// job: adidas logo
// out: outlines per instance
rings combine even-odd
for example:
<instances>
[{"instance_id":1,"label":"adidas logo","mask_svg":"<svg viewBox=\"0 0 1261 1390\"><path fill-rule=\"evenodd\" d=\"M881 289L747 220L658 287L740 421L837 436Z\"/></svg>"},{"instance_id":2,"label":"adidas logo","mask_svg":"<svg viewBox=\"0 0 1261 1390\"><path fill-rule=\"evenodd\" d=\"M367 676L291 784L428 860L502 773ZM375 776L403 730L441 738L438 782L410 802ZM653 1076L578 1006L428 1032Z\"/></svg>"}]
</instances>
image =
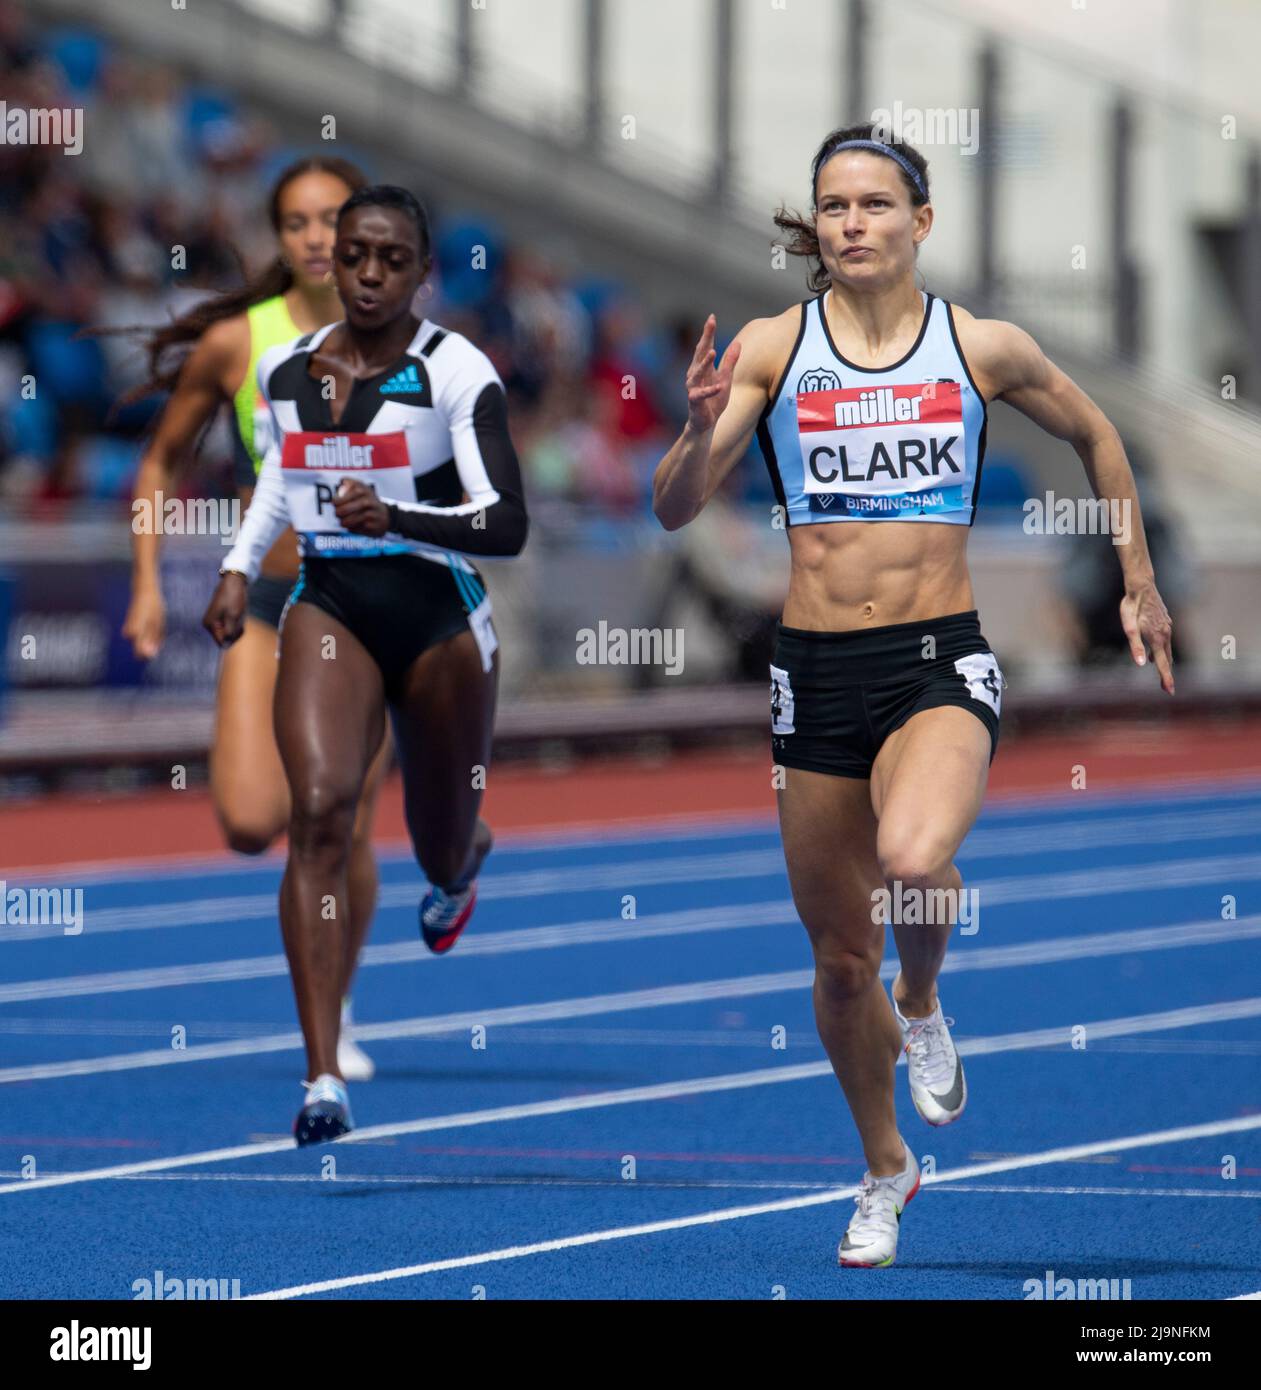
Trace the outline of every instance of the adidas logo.
<instances>
[{"instance_id":1,"label":"adidas logo","mask_svg":"<svg viewBox=\"0 0 1261 1390\"><path fill-rule=\"evenodd\" d=\"M401 393L422 393L424 388L415 365L411 365L397 373L380 387L380 392L384 394Z\"/></svg>"}]
</instances>

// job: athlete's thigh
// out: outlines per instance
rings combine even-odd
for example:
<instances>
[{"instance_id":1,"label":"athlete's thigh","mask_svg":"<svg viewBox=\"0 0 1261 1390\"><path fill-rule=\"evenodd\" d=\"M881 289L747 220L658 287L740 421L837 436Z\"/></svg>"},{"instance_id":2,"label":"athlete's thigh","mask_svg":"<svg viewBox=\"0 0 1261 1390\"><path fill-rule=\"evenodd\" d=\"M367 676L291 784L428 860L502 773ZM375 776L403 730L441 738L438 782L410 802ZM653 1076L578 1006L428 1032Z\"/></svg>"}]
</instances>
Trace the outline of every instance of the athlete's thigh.
<instances>
[{"instance_id":1,"label":"athlete's thigh","mask_svg":"<svg viewBox=\"0 0 1261 1390\"><path fill-rule=\"evenodd\" d=\"M472 632L466 629L431 646L414 660L392 694L391 705L396 743L403 772L413 832L440 829L461 836L472 831L490 758L498 678L498 653L493 654L490 671L483 670L481 654Z\"/></svg>"},{"instance_id":2,"label":"athlete's thigh","mask_svg":"<svg viewBox=\"0 0 1261 1390\"><path fill-rule=\"evenodd\" d=\"M990 731L980 719L961 706L938 706L915 714L885 740L872 766L871 801L878 823L878 841L881 858L895 853L921 864L948 865L977 817L985 794L992 748Z\"/></svg>"},{"instance_id":3,"label":"athlete's thigh","mask_svg":"<svg viewBox=\"0 0 1261 1390\"><path fill-rule=\"evenodd\" d=\"M384 688L380 669L359 640L344 624L314 604L299 601L290 606L284 621L275 702L276 739L294 799L341 803L358 800L369 766L381 746L385 720Z\"/></svg>"},{"instance_id":4,"label":"athlete's thigh","mask_svg":"<svg viewBox=\"0 0 1261 1390\"><path fill-rule=\"evenodd\" d=\"M272 709L277 677L277 632L267 624L250 618L240 639L223 655L217 693L214 732L210 761L212 795L219 813L234 823L245 822L259 830L270 828L270 838L281 831L288 819L289 797L286 779L273 728Z\"/></svg>"},{"instance_id":5,"label":"athlete's thigh","mask_svg":"<svg viewBox=\"0 0 1261 1390\"><path fill-rule=\"evenodd\" d=\"M884 928L873 920L874 894L885 886L876 854L876 824L867 780L819 773L786 767L784 787L778 791L779 816L785 856L795 906L816 948L824 943L860 954L883 955Z\"/></svg>"}]
</instances>

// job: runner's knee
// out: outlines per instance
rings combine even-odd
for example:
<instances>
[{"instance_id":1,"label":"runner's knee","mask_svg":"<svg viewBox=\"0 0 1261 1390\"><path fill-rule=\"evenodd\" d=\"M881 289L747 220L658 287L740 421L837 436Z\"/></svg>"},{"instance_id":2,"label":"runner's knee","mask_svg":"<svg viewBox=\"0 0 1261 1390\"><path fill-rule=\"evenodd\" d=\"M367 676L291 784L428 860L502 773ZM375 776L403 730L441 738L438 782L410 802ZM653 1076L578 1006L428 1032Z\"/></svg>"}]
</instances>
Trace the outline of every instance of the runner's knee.
<instances>
[{"instance_id":1,"label":"runner's knee","mask_svg":"<svg viewBox=\"0 0 1261 1390\"><path fill-rule=\"evenodd\" d=\"M930 838L920 834L908 834L892 831L885 833L882 829L877 838L877 855L882 875L886 883L900 882L906 888L926 888L940 885L950 872L951 856L942 853L940 847L933 844Z\"/></svg>"},{"instance_id":2,"label":"runner's knee","mask_svg":"<svg viewBox=\"0 0 1261 1390\"><path fill-rule=\"evenodd\" d=\"M285 808L283 803L273 808L270 816L263 805L249 802L246 798L236 797L223 802L217 800L216 813L227 844L234 852L249 856L257 856L266 852L285 828Z\"/></svg>"},{"instance_id":3,"label":"runner's knee","mask_svg":"<svg viewBox=\"0 0 1261 1390\"><path fill-rule=\"evenodd\" d=\"M345 856L349 851L357 802L352 794L329 782L314 781L307 786L294 790L290 829L291 850L299 856L325 855Z\"/></svg>"},{"instance_id":4,"label":"runner's knee","mask_svg":"<svg viewBox=\"0 0 1261 1390\"><path fill-rule=\"evenodd\" d=\"M842 1002L857 999L866 994L878 978L880 966L880 956L873 952L858 952L832 941L815 942L816 984L824 990L833 1002Z\"/></svg>"},{"instance_id":5,"label":"runner's knee","mask_svg":"<svg viewBox=\"0 0 1261 1390\"><path fill-rule=\"evenodd\" d=\"M281 827L274 827L260 823L251 823L221 818L225 839L229 848L237 853L248 856L257 856L265 853L275 840Z\"/></svg>"}]
</instances>

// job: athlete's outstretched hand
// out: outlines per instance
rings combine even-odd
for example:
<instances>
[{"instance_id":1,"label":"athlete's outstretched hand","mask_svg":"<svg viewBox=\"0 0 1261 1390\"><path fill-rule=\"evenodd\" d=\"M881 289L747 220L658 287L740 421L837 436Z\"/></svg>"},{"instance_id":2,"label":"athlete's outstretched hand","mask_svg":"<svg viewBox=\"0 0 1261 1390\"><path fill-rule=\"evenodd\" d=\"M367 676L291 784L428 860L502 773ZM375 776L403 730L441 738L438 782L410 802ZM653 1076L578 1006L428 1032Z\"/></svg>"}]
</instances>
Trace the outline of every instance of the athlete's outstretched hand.
<instances>
[{"instance_id":1,"label":"athlete's outstretched hand","mask_svg":"<svg viewBox=\"0 0 1261 1390\"><path fill-rule=\"evenodd\" d=\"M735 339L729 346L720 364L715 365L716 353L714 348L716 319L712 313L707 320L686 377L688 400L688 424L696 433L704 433L715 426L730 398L734 369L741 353L741 344Z\"/></svg>"},{"instance_id":2,"label":"athlete's outstretched hand","mask_svg":"<svg viewBox=\"0 0 1261 1390\"><path fill-rule=\"evenodd\" d=\"M203 625L218 645L225 648L233 644L243 634L247 597L247 582L241 574L229 573L222 576L203 617Z\"/></svg>"},{"instance_id":3,"label":"athlete's outstretched hand","mask_svg":"<svg viewBox=\"0 0 1261 1390\"><path fill-rule=\"evenodd\" d=\"M1175 694L1172 666L1171 636L1173 623L1153 581L1127 593L1120 603L1120 617L1135 663L1141 666L1146 664L1146 649L1149 649L1159 672L1162 688L1171 695Z\"/></svg>"},{"instance_id":4,"label":"athlete's outstretched hand","mask_svg":"<svg viewBox=\"0 0 1261 1390\"><path fill-rule=\"evenodd\" d=\"M132 643L134 655L140 660L147 661L153 659L161 648L165 629L165 605L161 594L158 590L150 588L134 589L122 629L122 636Z\"/></svg>"},{"instance_id":5,"label":"athlete's outstretched hand","mask_svg":"<svg viewBox=\"0 0 1261 1390\"><path fill-rule=\"evenodd\" d=\"M384 536L388 528L389 514L386 506L373 488L356 479L346 478L339 484L334 500L335 511L340 524L353 533L376 537Z\"/></svg>"}]
</instances>

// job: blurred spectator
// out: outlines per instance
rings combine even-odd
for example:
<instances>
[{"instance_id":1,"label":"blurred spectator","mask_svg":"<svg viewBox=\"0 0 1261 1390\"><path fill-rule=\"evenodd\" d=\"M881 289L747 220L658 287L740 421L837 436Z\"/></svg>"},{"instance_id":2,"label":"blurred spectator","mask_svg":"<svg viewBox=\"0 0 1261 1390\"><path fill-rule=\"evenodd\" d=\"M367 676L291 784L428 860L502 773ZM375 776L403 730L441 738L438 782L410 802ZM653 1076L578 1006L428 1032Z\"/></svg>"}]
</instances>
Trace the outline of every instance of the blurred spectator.
<instances>
[{"instance_id":1,"label":"blurred spectator","mask_svg":"<svg viewBox=\"0 0 1261 1390\"><path fill-rule=\"evenodd\" d=\"M628 296L620 295L607 303L596 324L595 347L591 364L591 381L603 389L611 402L616 402L616 425L622 436L633 443L660 436L666 421L656 402L652 378L653 358L652 345L645 332L638 306Z\"/></svg>"},{"instance_id":2,"label":"blurred spectator","mask_svg":"<svg viewBox=\"0 0 1261 1390\"><path fill-rule=\"evenodd\" d=\"M620 429L621 403L617 394L604 384L573 375L553 378L535 415L533 432L523 451L523 462L532 496L558 498L575 505L589 505L614 514L627 514L637 507L639 496L634 470Z\"/></svg>"},{"instance_id":3,"label":"blurred spectator","mask_svg":"<svg viewBox=\"0 0 1261 1390\"><path fill-rule=\"evenodd\" d=\"M19 6L11 0L0 0L0 62L5 73L15 74L23 71L35 61L36 51L27 29L25 18Z\"/></svg>"},{"instance_id":4,"label":"blurred spectator","mask_svg":"<svg viewBox=\"0 0 1261 1390\"><path fill-rule=\"evenodd\" d=\"M528 403L536 403L550 376L578 371L590 357L592 325L576 294L561 282L557 272L532 249L517 249L509 252L503 293L511 320L511 384Z\"/></svg>"},{"instance_id":5,"label":"blurred spectator","mask_svg":"<svg viewBox=\"0 0 1261 1390\"><path fill-rule=\"evenodd\" d=\"M261 120L228 94L165 65L133 57L87 27L38 28L14 0L0 0L0 95L12 105L80 107L84 114L84 151L75 159L47 147L0 145L0 380L15 386L0 397L0 495L25 497L45 508L115 497L126 506L125 478L161 398L118 406L146 377L140 338L120 331L159 323L201 295L233 286L272 251L262 203L276 165L293 157ZM433 206L435 266L415 310L464 333L487 352L504 381L530 493L543 504L540 522L568 526L590 511L613 520L648 515L652 470L682 423L683 377L700 325L688 323L660 333L618 283L569 276L535 249L513 243L492 221ZM189 487L217 491L227 461L223 431L208 434ZM35 394L18 389L33 378Z\"/></svg>"}]
</instances>

